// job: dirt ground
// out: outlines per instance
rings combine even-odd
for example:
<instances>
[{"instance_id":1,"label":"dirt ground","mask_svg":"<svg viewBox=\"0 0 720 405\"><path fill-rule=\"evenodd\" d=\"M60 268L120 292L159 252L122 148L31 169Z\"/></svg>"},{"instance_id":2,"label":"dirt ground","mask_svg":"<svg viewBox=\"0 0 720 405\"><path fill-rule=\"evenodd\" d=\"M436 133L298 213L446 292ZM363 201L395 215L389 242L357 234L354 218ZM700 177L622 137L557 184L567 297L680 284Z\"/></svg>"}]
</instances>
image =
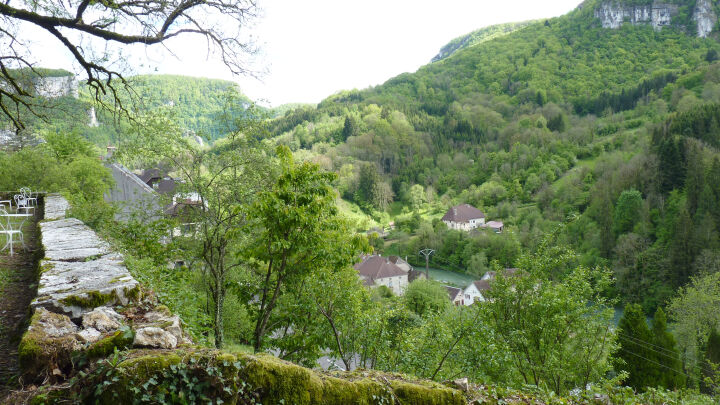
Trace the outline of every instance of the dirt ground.
<instances>
[{"instance_id":1,"label":"dirt ground","mask_svg":"<svg viewBox=\"0 0 720 405\"><path fill-rule=\"evenodd\" d=\"M29 304L36 295L38 275L39 245L39 231L37 227L37 218L26 221L23 230L26 248L24 250L19 243L15 245L15 253L11 258L8 250L0 251L0 404L4 403L3 398L12 390L21 388L18 376L17 350L19 341L26 328L29 314ZM4 235L0 235L0 247L5 245Z\"/></svg>"}]
</instances>

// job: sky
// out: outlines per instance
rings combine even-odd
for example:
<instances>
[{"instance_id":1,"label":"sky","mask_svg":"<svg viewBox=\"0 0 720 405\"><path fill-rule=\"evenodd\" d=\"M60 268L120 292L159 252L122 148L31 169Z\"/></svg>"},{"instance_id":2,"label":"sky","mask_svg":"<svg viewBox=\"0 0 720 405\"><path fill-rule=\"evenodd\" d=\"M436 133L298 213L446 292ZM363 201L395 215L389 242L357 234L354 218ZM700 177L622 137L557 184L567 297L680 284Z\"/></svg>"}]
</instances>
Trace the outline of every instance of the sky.
<instances>
[{"instance_id":1,"label":"sky","mask_svg":"<svg viewBox=\"0 0 720 405\"><path fill-rule=\"evenodd\" d=\"M259 73L259 78L247 76L233 77L222 63L212 56L208 58L204 41L176 40L167 44L172 54L159 48L147 49L135 47L126 54L137 73L154 72L235 80L249 97L271 107L294 102L315 103L343 89L361 89L380 84L404 72L413 72L430 61L440 48L454 38L489 25L559 16L577 7L581 0L442 0L369 0L359 1L337 0L257 0L261 15L248 30L260 48L260 53L254 58L253 69ZM42 50L42 66L68 68L69 57L55 43L45 41L38 33L38 45Z\"/></svg>"}]
</instances>

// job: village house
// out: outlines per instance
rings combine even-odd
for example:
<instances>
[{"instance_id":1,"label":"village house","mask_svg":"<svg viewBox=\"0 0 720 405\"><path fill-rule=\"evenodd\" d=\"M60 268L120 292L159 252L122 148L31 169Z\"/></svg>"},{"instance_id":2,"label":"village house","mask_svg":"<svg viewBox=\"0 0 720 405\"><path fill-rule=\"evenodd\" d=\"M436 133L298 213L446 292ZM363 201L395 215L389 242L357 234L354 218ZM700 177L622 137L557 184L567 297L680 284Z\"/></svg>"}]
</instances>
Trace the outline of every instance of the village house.
<instances>
[{"instance_id":1,"label":"village house","mask_svg":"<svg viewBox=\"0 0 720 405\"><path fill-rule=\"evenodd\" d=\"M464 303L463 290L460 288L458 288L450 286L444 286L446 289L448 293L450 301L456 306L466 305L468 305Z\"/></svg>"},{"instance_id":2,"label":"village house","mask_svg":"<svg viewBox=\"0 0 720 405\"><path fill-rule=\"evenodd\" d=\"M476 208L468 204L462 204L457 206L450 208L442 218L442 221L451 229L469 231L477 228L485 224L485 214Z\"/></svg>"},{"instance_id":3,"label":"village house","mask_svg":"<svg viewBox=\"0 0 720 405\"><path fill-rule=\"evenodd\" d=\"M377 255L362 256L361 261L354 266L363 282L365 286L372 287L383 285L389 288L396 295L403 295L409 283L409 272L394 263L388 258Z\"/></svg>"},{"instance_id":4,"label":"village house","mask_svg":"<svg viewBox=\"0 0 720 405\"><path fill-rule=\"evenodd\" d=\"M476 302L483 302L487 300L484 295L490 288L490 281L486 279L475 281L465 288L464 293L464 305L471 305Z\"/></svg>"},{"instance_id":5,"label":"village house","mask_svg":"<svg viewBox=\"0 0 720 405\"><path fill-rule=\"evenodd\" d=\"M468 286L464 291L464 301L465 305L471 305L476 302L483 302L487 300L486 293L491 288L491 281L495 279L497 274L495 271L487 271L479 281L475 281ZM519 269L515 268L508 268L502 271L505 277L513 277L519 274Z\"/></svg>"},{"instance_id":6,"label":"village house","mask_svg":"<svg viewBox=\"0 0 720 405\"><path fill-rule=\"evenodd\" d=\"M451 229L469 231L479 228L487 228L492 230L496 233L502 233L504 226L503 222L499 221L488 221L486 224L486 217L484 213L476 208L468 204L463 204L450 208L442 218L442 221Z\"/></svg>"},{"instance_id":7,"label":"village house","mask_svg":"<svg viewBox=\"0 0 720 405\"><path fill-rule=\"evenodd\" d=\"M486 228L493 230L496 233L502 233L503 229L504 229L504 225L502 221L489 221L481 227Z\"/></svg>"}]
</instances>

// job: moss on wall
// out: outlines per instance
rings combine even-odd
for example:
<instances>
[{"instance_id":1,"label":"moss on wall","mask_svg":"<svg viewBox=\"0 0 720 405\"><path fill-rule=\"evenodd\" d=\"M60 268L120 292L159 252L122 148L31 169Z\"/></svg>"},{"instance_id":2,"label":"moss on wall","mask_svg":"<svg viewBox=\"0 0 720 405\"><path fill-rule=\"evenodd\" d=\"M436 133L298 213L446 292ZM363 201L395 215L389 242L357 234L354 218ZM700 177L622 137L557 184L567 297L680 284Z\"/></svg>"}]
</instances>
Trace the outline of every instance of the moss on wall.
<instances>
[{"instance_id":1,"label":"moss on wall","mask_svg":"<svg viewBox=\"0 0 720 405\"><path fill-rule=\"evenodd\" d=\"M132 334L121 330L94 343L87 349L86 354L88 359L93 359L106 357L114 353L115 349L122 350L128 349L132 346L133 340Z\"/></svg>"},{"instance_id":2,"label":"moss on wall","mask_svg":"<svg viewBox=\"0 0 720 405\"><path fill-rule=\"evenodd\" d=\"M363 405L390 404L434 405L439 404L467 404L464 396L458 391L436 383L414 381L399 375L376 372L330 373L318 372L289 363L268 355L232 354L215 350L196 349L171 351L159 350L134 350L112 367L100 366L60 392L53 391L51 396L46 392L37 394L48 403L54 403L53 398L77 398L83 402L98 400L102 403L131 401L137 396L139 387L153 399L167 391L179 395L183 390L183 379L200 377L192 389L203 386L201 394L213 398L221 398L226 404L247 403L251 398L265 405L280 404L308 405L353 404ZM105 383L104 388L99 394L93 387ZM186 398L193 394L186 392Z\"/></svg>"},{"instance_id":3,"label":"moss on wall","mask_svg":"<svg viewBox=\"0 0 720 405\"><path fill-rule=\"evenodd\" d=\"M37 381L42 381L49 377L57 379L70 372L73 367L73 355L81 347L74 333L61 337L50 337L42 332L42 328L37 325L41 316L37 311L31 319L30 326L21 339L18 348L18 359L21 372L26 382ZM60 318L64 316L47 312L45 316L52 318Z\"/></svg>"},{"instance_id":4,"label":"moss on wall","mask_svg":"<svg viewBox=\"0 0 720 405\"><path fill-rule=\"evenodd\" d=\"M114 289L111 293L105 294L98 291L91 291L78 295L71 295L60 300L61 303L68 306L73 306L83 308L94 308L105 305L109 303L113 303L117 301L117 295Z\"/></svg>"}]
</instances>

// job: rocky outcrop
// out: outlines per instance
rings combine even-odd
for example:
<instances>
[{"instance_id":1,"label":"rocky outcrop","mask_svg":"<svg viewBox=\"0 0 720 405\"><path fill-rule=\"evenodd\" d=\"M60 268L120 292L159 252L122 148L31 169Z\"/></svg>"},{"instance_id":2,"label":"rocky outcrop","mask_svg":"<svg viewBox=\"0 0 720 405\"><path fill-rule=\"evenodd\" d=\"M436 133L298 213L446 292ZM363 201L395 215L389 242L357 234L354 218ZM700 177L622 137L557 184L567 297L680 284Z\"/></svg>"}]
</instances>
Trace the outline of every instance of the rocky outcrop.
<instances>
[{"instance_id":1,"label":"rocky outcrop","mask_svg":"<svg viewBox=\"0 0 720 405\"><path fill-rule=\"evenodd\" d=\"M658 30L671 24L672 17L676 15L678 11L678 6L673 4L658 2L643 5L621 4L615 1L609 1L601 4L595 11L595 17L600 19L603 27L606 28L616 29L621 27L623 23L628 22L634 25L643 24L651 24L654 29Z\"/></svg>"},{"instance_id":2,"label":"rocky outcrop","mask_svg":"<svg viewBox=\"0 0 720 405\"><path fill-rule=\"evenodd\" d=\"M651 4L642 4L634 5L630 2L620 2L616 0L609 0L602 3L595 11L595 17L600 20L604 28L618 29L625 21L635 25L642 24L651 24L657 30L670 25L674 16L678 15L679 5L655 1ZM697 28L696 34L700 37L707 37L713 30L717 22L717 16L714 9L713 0L696 0L692 16Z\"/></svg>"},{"instance_id":3,"label":"rocky outcrop","mask_svg":"<svg viewBox=\"0 0 720 405\"><path fill-rule=\"evenodd\" d=\"M71 97L78 98L79 94L78 87L78 83L74 76L55 76L51 77L39 77L34 79L33 84L37 95L48 98L54 98L70 96Z\"/></svg>"},{"instance_id":4,"label":"rocky outcrop","mask_svg":"<svg viewBox=\"0 0 720 405\"><path fill-rule=\"evenodd\" d=\"M703 38L707 37L712 31L716 23L718 18L716 14L711 0L697 0L693 14L693 19L696 23L697 27L697 35Z\"/></svg>"},{"instance_id":5,"label":"rocky outcrop","mask_svg":"<svg viewBox=\"0 0 720 405\"><path fill-rule=\"evenodd\" d=\"M88 124L89 127L98 127L99 125L99 121L98 123L96 112L94 107L91 107L89 111L88 112L89 123Z\"/></svg>"}]
</instances>

